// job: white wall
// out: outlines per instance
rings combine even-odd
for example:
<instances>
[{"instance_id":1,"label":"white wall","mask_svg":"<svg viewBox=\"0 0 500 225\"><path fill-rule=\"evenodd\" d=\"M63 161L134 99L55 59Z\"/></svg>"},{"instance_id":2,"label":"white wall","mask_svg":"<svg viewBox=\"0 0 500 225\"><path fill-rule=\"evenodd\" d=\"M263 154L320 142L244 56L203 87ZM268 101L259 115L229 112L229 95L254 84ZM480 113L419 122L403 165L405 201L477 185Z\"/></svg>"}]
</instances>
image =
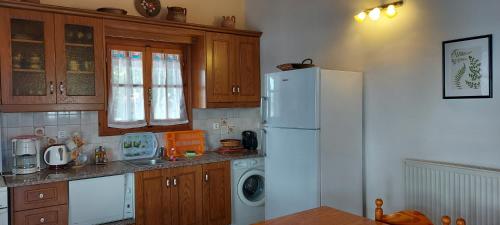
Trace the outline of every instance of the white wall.
<instances>
[{"instance_id":1,"label":"white wall","mask_svg":"<svg viewBox=\"0 0 500 225\"><path fill-rule=\"evenodd\" d=\"M163 9L159 17L165 18L166 14L166 7L178 6L187 8L187 22L209 25L219 25L222 16L236 16L237 20L236 26L239 28L245 28L245 21L244 0L160 0ZM127 10L129 15L139 15L135 9L134 4L134 0L86 0L82 1L72 0L41 0L41 3L71 7L95 10L96 9L102 7L108 7L121 8Z\"/></svg>"},{"instance_id":2,"label":"white wall","mask_svg":"<svg viewBox=\"0 0 500 225\"><path fill-rule=\"evenodd\" d=\"M442 100L441 41L492 33L494 37L493 45L494 97L500 94L498 73L500 64L497 58L499 52L500 18L500 1L496 0L407 0L396 18L358 24L351 17L360 10L378 5L382 1L368 0L309 0L247 0L247 26L264 32L262 40L262 72L275 71L274 66L286 62L297 61L307 57L315 59L316 64L327 68L360 71L365 72L365 145L368 217L373 218L374 200L381 196L385 201L384 207L387 212L404 209L402 159L413 158L469 164L500 168L500 98L467 100Z\"/></svg>"}]
</instances>

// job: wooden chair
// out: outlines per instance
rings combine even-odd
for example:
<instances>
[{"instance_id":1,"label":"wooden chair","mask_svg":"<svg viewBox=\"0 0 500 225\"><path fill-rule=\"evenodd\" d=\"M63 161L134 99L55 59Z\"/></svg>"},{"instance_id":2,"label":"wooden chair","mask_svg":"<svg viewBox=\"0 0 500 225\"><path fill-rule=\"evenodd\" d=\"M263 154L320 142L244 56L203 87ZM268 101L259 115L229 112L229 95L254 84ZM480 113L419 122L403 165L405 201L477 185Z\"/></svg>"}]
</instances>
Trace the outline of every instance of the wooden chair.
<instances>
[{"instance_id":1,"label":"wooden chair","mask_svg":"<svg viewBox=\"0 0 500 225\"><path fill-rule=\"evenodd\" d=\"M433 223L423 214L417 211L413 210L406 210L387 215L384 215L383 208L382 210L383 200L378 198L375 202L376 206L375 213L375 221L382 222L391 225L433 225Z\"/></svg>"},{"instance_id":2,"label":"wooden chair","mask_svg":"<svg viewBox=\"0 0 500 225\"><path fill-rule=\"evenodd\" d=\"M451 225L451 220L449 216L443 216L441 220L443 225ZM466 221L462 218L458 218L456 221L456 225L466 225Z\"/></svg>"},{"instance_id":3,"label":"wooden chair","mask_svg":"<svg viewBox=\"0 0 500 225\"><path fill-rule=\"evenodd\" d=\"M375 213L375 219L376 221L385 223L389 225L433 225L433 223L423 214L415 210L406 210L387 215L384 215L382 207L383 203L383 199L377 199L375 202L376 206ZM443 225L451 225L451 220L449 216L443 216L441 220ZM466 225L465 219L459 217L456 221L456 225Z\"/></svg>"}]
</instances>

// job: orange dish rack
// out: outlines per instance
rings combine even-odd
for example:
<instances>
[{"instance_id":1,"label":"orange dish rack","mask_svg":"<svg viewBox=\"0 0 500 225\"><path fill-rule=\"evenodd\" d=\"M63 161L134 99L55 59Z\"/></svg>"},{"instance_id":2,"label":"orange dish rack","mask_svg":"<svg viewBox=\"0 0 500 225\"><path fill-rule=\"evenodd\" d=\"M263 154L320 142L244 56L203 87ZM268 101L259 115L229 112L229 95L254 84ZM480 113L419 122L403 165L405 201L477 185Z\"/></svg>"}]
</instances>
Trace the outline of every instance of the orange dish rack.
<instances>
[{"instance_id":1,"label":"orange dish rack","mask_svg":"<svg viewBox=\"0 0 500 225\"><path fill-rule=\"evenodd\" d=\"M171 154L171 149L174 148L175 152L174 157L184 157L186 151L192 151L196 152L197 156L204 154L205 150L205 135L203 130L189 130L191 131L186 131L166 132L164 136L165 141L166 145L165 153L168 158Z\"/></svg>"}]
</instances>

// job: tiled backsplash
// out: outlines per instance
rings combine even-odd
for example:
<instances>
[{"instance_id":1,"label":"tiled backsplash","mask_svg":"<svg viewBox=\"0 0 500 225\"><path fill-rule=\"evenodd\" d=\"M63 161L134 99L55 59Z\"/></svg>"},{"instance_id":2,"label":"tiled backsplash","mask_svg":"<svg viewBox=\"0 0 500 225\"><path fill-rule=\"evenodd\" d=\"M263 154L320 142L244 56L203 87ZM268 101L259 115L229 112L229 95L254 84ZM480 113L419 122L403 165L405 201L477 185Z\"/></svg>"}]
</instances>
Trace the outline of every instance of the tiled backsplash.
<instances>
[{"instance_id":1,"label":"tiled backsplash","mask_svg":"<svg viewBox=\"0 0 500 225\"><path fill-rule=\"evenodd\" d=\"M102 137L98 136L98 119L97 112L76 111L74 112L46 112L12 113L1 113L1 135L2 163L4 171L9 171L12 166L11 146L10 142L11 138L22 135L30 135L34 133L34 129L39 127L44 128L46 136L50 137L57 138L60 131L64 131L67 137L58 139L58 143L63 143L69 136L75 132L80 132L86 142L85 151L90 155L94 148L100 145L111 150L111 160L119 160L122 158L119 149L119 144L121 136L110 136ZM218 147L220 139L229 138L241 138L241 132L245 130L251 130L258 131L260 127L260 117L258 108L253 108L249 109L193 109L193 128L206 131L207 150L212 150ZM163 145L163 133L158 133L157 137L161 145ZM219 123L220 129L214 129L213 123Z\"/></svg>"}]
</instances>

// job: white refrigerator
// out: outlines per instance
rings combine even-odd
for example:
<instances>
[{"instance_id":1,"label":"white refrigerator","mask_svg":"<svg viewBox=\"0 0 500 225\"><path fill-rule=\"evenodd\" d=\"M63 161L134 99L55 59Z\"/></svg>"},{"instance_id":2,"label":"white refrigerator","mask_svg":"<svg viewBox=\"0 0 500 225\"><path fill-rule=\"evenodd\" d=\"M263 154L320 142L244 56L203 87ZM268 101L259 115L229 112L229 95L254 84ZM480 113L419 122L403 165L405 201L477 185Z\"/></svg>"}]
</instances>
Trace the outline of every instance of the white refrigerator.
<instances>
[{"instance_id":1,"label":"white refrigerator","mask_svg":"<svg viewBox=\"0 0 500 225\"><path fill-rule=\"evenodd\" d=\"M266 220L322 206L329 206L360 215L363 213L363 172L362 107L362 73L327 70L313 68L266 74L264 88L265 92L262 101L263 138L265 155L265 176L266 182L265 191L266 195L265 212Z\"/></svg>"}]
</instances>

